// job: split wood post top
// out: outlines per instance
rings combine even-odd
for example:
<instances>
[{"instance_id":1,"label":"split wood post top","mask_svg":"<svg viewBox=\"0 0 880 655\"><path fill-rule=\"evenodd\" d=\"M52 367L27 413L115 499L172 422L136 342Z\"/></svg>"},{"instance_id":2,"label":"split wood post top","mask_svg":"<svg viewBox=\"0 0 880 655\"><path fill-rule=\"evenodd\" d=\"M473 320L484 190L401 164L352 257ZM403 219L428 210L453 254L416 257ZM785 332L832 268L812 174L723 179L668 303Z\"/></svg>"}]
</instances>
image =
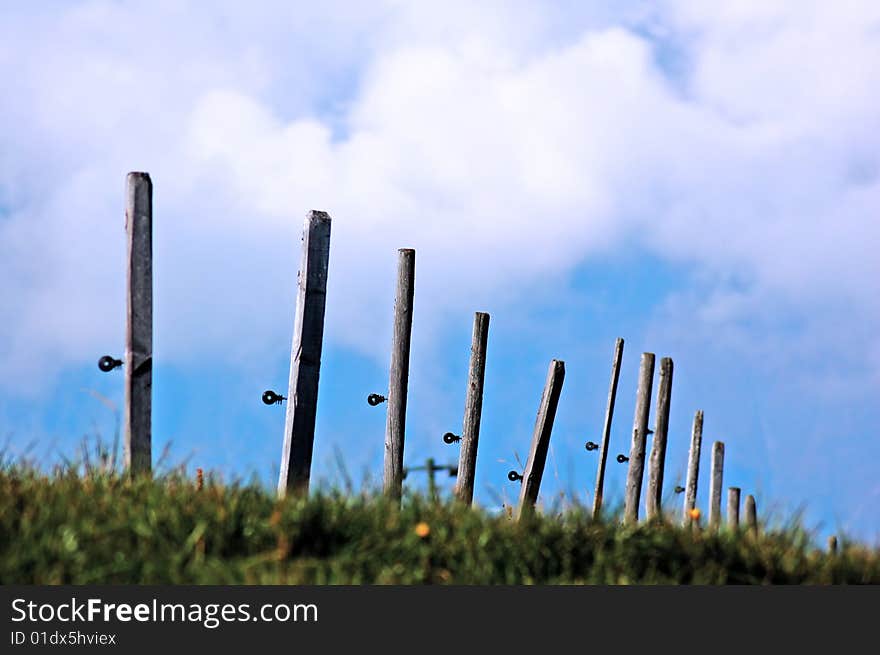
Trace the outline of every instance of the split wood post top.
<instances>
[{"instance_id":1,"label":"split wood post top","mask_svg":"<svg viewBox=\"0 0 880 655\"><path fill-rule=\"evenodd\" d=\"M127 240L127 317L126 326L124 410L123 426L124 438L124 461L126 469L133 475L151 473L151 440L153 299L152 250L152 183L148 172L130 172L127 177L125 220Z\"/></svg>"},{"instance_id":2,"label":"split wood post top","mask_svg":"<svg viewBox=\"0 0 880 655\"><path fill-rule=\"evenodd\" d=\"M298 276L297 297L291 353L289 380L282 455L278 487L278 496L283 496L289 491L308 493L313 451L323 337L330 246L331 218L326 212L313 210L305 218L302 239L302 253Z\"/></svg>"}]
</instances>

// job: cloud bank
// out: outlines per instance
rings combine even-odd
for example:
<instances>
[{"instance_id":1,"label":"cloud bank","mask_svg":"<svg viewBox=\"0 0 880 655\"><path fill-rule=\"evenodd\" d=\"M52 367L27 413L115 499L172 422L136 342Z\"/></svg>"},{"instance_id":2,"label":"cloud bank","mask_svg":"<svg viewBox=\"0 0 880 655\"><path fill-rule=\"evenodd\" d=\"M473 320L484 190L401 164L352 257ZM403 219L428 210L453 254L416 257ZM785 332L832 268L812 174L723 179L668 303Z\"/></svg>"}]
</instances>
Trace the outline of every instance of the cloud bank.
<instances>
[{"instance_id":1,"label":"cloud bank","mask_svg":"<svg viewBox=\"0 0 880 655\"><path fill-rule=\"evenodd\" d=\"M207 16L194 2L93 2L58 3L51 12L23 3L5 9L0 29L0 71L6 90L0 117L0 386L29 393L45 378L121 344L123 307L123 182L128 170L150 170L155 183L157 346L177 361L224 357L243 366L289 335L301 218L314 207L334 216L327 336L336 342L372 355L388 329L396 247L416 247L419 305L427 341L441 332L448 313L523 302L525 289L564 290L566 275L593 256L632 250L688 266L693 273L689 290L667 299L667 334L719 344L776 366L807 353L840 379L840 389L876 389L880 378L880 219L880 8L873 2L822 3L733 2L722 8L696 2L668 2L653 10L632 2L605 10L523 3L440 3L320 4L262 3L255 9L229 1Z\"/></svg>"}]
</instances>

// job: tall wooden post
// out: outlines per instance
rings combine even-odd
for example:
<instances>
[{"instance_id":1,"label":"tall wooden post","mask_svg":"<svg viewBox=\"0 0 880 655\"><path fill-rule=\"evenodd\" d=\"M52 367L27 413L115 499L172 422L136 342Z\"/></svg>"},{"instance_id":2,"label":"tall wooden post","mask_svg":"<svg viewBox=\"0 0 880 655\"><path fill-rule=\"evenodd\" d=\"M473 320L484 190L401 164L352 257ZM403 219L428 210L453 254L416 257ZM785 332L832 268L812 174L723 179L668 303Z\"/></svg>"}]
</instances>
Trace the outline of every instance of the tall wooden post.
<instances>
[{"instance_id":1,"label":"tall wooden post","mask_svg":"<svg viewBox=\"0 0 880 655\"><path fill-rule=\"evenodd\" d=\"M701 445L704 415L702 410L697 410L694 417L691 442L689 451L687 477L685 488L685 497L683 511L683 524L685 527L690 526L693 520L690 515L691 510L695 509L697 493L699 472L699 463L701 451Z\"/></svg>"},{"instance_id":2,"label":"tall wooden post","mask_svg":"<svg viewBox=\"0 0 880 655\"><path fill-rule=\"evenodd\" d=\"M624 346L624 341L621 337L616 339L612 363L611 378L601 441L598 467L592 512L593 518L598 518L600 514L603 500L604 486L604 481L613 415Z\"/></svg>"},{"instance_id":3,"label":"tall wooden post","mask_svg":"<svg viewBox=\"0 0 880 655\"><path fill-rule=\"evenodd\" d=\"M731 487L728 489L727 510L727 525L730 530L735 531L739 529L740 500L741 498L741 489L737 487Z\"/></svg>"},{"instance_id":4,"label":"tall wooden post","mask_svg":"<svg viewBox=\"0 0 880 655\"><path fill-rule=\"evenodd\" d=\"M470 361L458 471L455 489L455 495L466 504L471 505L474 491L475 471L482 410L488 332L490 317L488 313L476 312L474 320Z\"/></svg>"},{"instance_id":5,"label":"tall wooden post","mask_svg":"<svg viewBox=\"0 0 880 655\"><path fill-rule=\"evenodd\" d=\"M530 452L523 476L517 518L532 512L537 501L549 446L552 429L565 374L564 362L556 359L550 361L547 377L536 420Z\"/></svg>"},{"instance_id":6,"label":"tall wooden post","mask_svg":"<svg viewBox=\"0 0 880 655\"><path fill-rule=\"evenodd\" d=\"M415 249L400 249L398 260L398 277L395 302L387 410L384 462L384 490L386 494L399 499L402 491L403 465L407 398L413 307L415 267Z\"/></svg>"},{"instance_id":7,"label":"tall wooden post","mask_svg":"<svg viewBox=\"0 0 880 655\"><path fill-rule=\"evenodd\" d=\"M326 212L312 210L306 217L303 228L301 261L298 276L298 289L292 346L283 446L277 494L283 497L287 492L308 493L313 451L323 337L330 244L331 218Z\"/></svg>"},{"instance_id":8,"label":"tall wooden post","mask_svg":"<svg viewBox=\"0 0 880 655\"><path fill-rule=\"evenodd\" d=\"M625 495L624 519L626 523L636 523L638 519L638 507L640 499L644 468L645 449L648 426L655 357L653 353L646 352L642 354L641 359L631 448L630 453Z\"/></svg>"},{"instance_id":9,"label":"tall wooden post","mask_svg":"<svg viewBox=\"0 0 880 655\"><path fill-rule=\"evenodd\" d=\"M719 528L721 517L721 498L723 478L724 444L717 441L713 443L710 477L710 489L709 528L713 530Z\"/></svg>"},{"instance_id":10,"label":"tall wooden post","mask_svg":"<svg viewBox=\"0 0 880 655\"><path fill-rule=\"evenodd\" d=\"M672 383L673 379L673 362L671 358L665 357L661 359L656 407L655 425L649 467L648 493L646 500L646 519L651 520L660 517L662 510L662 493L670 409Z\"/></svg>"},{"instance_id":11,"label":"tall wooden post","mask_svg":"<svg viewBox=\"0 0 880 655\"><path fill-rule=\"evenodd\" d=\"M127 319L126 326L124 412L124 454L125 466L132 475L149 474L151 470L152 337L153 304L152 299L152 184L149 174L144 172L130 172L127 177L125 221L127 238Z\"/></svg>"}]
</instances>

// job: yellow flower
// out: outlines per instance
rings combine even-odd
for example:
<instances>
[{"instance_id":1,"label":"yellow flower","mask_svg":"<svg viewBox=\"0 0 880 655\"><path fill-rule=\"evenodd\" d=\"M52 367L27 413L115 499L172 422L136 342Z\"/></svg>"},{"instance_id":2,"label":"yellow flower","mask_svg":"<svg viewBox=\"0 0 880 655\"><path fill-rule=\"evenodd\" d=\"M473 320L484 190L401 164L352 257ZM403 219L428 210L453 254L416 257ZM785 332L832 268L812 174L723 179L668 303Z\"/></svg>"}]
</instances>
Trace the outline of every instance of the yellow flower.
<instances>
[{"instance_id":1,"label":"yellow flower","mask_svg":"<svg viewBox=\"0 0 880 655\"><path fill-rule=\"evenodd\" d=\"M426 538L430 533L430 526L425 522L420 522L415 526L414 531L417 536L421 538Z\"/></svg>"},{"instance_id":2,"label":"yellow flower","mask_svg":"<svg viewBox=\"0 0 880 655\"><path fill-rule=\"evenodd\" d=\"M701 515L701 511L697 508L692 508L694 509L689 510L689 515L691 519L697 521L700 519Z\"/></svg>"}]
</instances>

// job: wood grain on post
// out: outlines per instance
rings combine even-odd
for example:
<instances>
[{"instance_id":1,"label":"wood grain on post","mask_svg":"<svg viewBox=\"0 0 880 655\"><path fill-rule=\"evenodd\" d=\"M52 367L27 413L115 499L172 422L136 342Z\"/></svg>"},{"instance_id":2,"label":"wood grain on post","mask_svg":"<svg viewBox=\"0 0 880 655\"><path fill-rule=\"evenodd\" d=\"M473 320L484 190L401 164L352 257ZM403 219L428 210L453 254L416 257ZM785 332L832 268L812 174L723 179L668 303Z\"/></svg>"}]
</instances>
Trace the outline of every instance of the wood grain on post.
<instances>
[{"instance_id":1,"label":"wood grain on post","mask_svg":"<svg viewBox=\"0 0 880 655\"><path fill-rule=\"evenodd\" d=\"M386 494L399 499L402 491L404 444L413 309L415 266L415 249L399 249L398 254L398 277L395 301L387 411L384 460L384 490Z\"/></svg>"},{"instance_id":2,"label":"wood grain on post","mask_svg":"<svg viewBox=\"0 0 880 655\"><path fill-rule=\"evenodd\" d=\"M612 363L611 377L599 455L599 459L592 513L593 518L598 518L602 507L604 488L604 481L612 422L624 346L623 338L617 338Z\"/></svg>"},{"instance_id":3,"label":"wood grain on post","mask_svg":"<svg viewBox=\"0 0 880 655\"><path fill-rule=\"evenodd\" d=\"M685 496L683 512L683 525L686 527L692 524L691 511L695 508L697 494L702 435L704 415L702 410L698 410L695 414L693 425L691 442L689 451L687 477L685 488Z\"/></svg>"},{"instance_id":4,"label":"wood grain on post","mask_svg":"<svg viewBox=\"0 0 880 655\"><path fill-rule=\"evenodd\" d=\"M565 369L564 362L555 359L550 362L546 381L537 416L529 455L523 476L517 518L532 512L537 501L548 451L553 424L565 375Z\"/></svg>"},{"instance_id":5,"label":"wood grain on post","mask_svg":"<svg viewBox=\"0 0 880 655\"><path fill-rule=\"evenodd\" d=\"M728 489L727 510L727 524L729 530L736 531L739 529L739 517L740 509L741 489L737 487L731 487Z\"/></svg>"},{"instance_id":6,"label":"wood grain on post","mask_svg":"<svg viewBox=\"0 0 880 655\"><path fill-rule=\"evenodd\" d=\"M650 520L660 518L662 510L662 494L671 398L671 392L673 377L673 362L671 358L663 357L660 364L659 380L656 404L655 426L649 465L648 490L646 501L646 518Z\"/></svg>"},{"instance_id":7,"label":"wood grain on post","mask_svg":"<svg viewBox=\"0 0 880 655\"><path fill-rule=\"evenodd\" d=\"M124 465L132 475L150 474L151 468L152 335L153 312L152 293L152 183L148 172L130 172L127 177L125 221L127 238L127 317L126 326L124 412Z\"/></svg>"},{"instance_id":8,"label":"wood grain on post","mask_svg":"<svg viewBox=\"0 0 880 655\"><path fill-rule=\"evenodd\" d=\"M708 521L710 529L716 529L720 526L721 510L721 498L723 478L724 444L717 441L713 443L710 476L710 496L709 519Z\"/></svg>"},{"instance_id":9,"label":"wood grain on post","mask_svg":"<svg viewBox=\"0 0 880 655\"><path fill-rule=\"evenodd\" d=\"M752 537L758 537L758 527L756 507L756 502L753 495L749 494L746 498L744 505L746 529Z\"/></svg>"},{"instance_id":10,"label":"wood grain on post","mask_svg":"<svg viewBox=\"0 0 880 655\"><path fill-rule=\"evenodd\" d=\"M490 317L488 313L476 312L474 320L469 371L458 470L454 495L460 500L471 506L473 497L477 454L483 398L488 332Z\"/></svg>"},{"instance_id":11,"label":"wood grain on post","mask_svg":"<svg viewBox=\"0 0 880 655\"><path fill-rule=\"evenodd\" d=\"M323 337L331 230L331 217L323 211L310 211L304 223L292 346L283 445L277 494L283 497L287 492L308 493L313 451Z\"/></svg>"},{"instance_id":12,"label":"wood grain on post","mask_svg":"<svg viewBox=\"0 0 880 655\"><path fill-rule=\"evenodd\" d=\"M647 352L642 354L641 359L632 439L626 485L624 519L626 523L634 523L638 521L638 508L640 500L644 468L645 448L650 408L650 401L653 379L655 355Z\"/></svg>"}]
</instances>

